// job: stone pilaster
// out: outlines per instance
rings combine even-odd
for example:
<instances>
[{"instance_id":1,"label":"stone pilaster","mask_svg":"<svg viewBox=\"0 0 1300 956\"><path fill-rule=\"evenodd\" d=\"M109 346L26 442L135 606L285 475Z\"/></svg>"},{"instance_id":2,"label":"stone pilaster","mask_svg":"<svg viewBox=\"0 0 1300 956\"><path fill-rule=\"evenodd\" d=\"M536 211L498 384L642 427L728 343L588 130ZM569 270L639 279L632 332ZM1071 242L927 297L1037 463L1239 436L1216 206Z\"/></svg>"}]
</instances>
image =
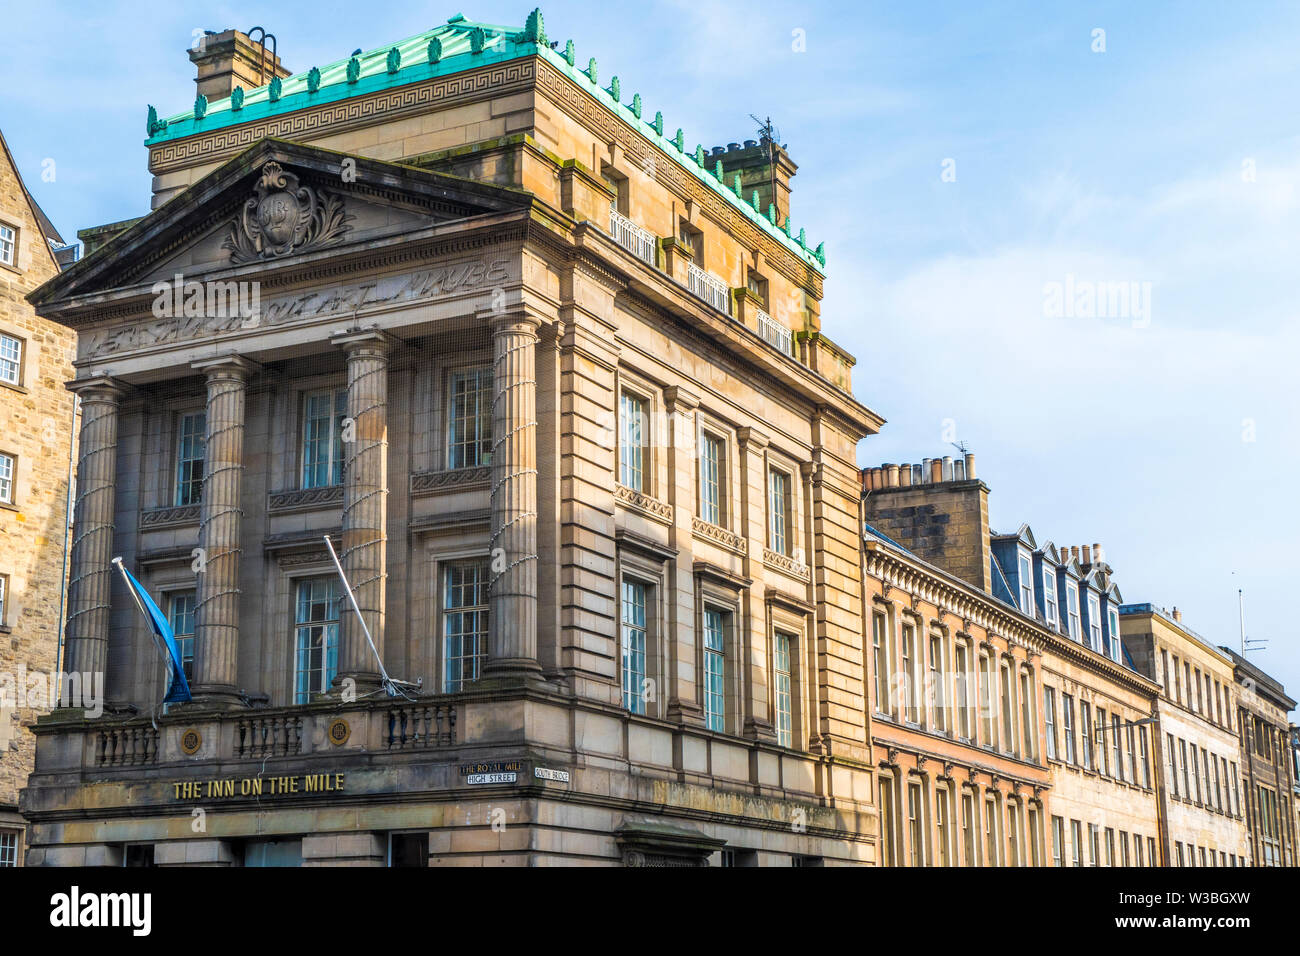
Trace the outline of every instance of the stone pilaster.
<instances>
[{"instance_id":1,"label":"stone pilaster","mask_svg":"<svg viewBox=\"0 0 1300 956\"><path fill-rule=\"evenodd\" d=\"M341 607L338 685L347 680L355 681L357 690L364 693L379 688L381 677L376 654L383 655L386 600L386 535L388 487L388 374L391 339L379 330L365 330L334 337L332 343L346 350L348 374L347 420L344 429L344 503L342 521L343 538L340 559L376 649L372 651L360 622L345 598Z\"/></svg>"},{"instance_id":2,"label":"stone pilaster","mask_svg":"<svg viewBox=\"0 0 1300 956\"><path fill-rule=\"evenodd\" d=\"M484 675L495 679L515 677L541 671L537 661L537 481L536 356L539 322L531 317L517 314L498 319L494 325L494 376L492 418L493 425L490 558L491 571L489 652Z\"/></svg>"},{"instance_id":3,"label":"stone pilaster","mask_svg":"<svg viewBox=\"0 0 1300 956\"><path fill-rule=\"evenodd\" d=\"M677 554L666 564L668 591L665 634L668 639L667 717L685 723L704 724L700 690L702 675L696 672L702 638L697 631L697 620L692 521L697 511L695 488L698 428L696 413L700 403L698 395L680 386L672 386L665 390L666 429L668 479L665 496L673 509L673 523L669 533L669 543ZM735 733L734 724L727 729Z\"/></svg>"},{"instance_id":4,"label":"stone pilaster","mask_svg":"<svg viewBox=\"0 0 1300 956\"><path fill-rule=\"evenodd\" d=\"M69 383L68 388L79 396L81 403L81 422L74 527L70 573L69 606L66 630L67 652L63 670L69 673L104 674L107 662L112 576L118 420L123 388L114 380L102 377ZM68 701L69 706L76 706L78 701Z\"/></svg>"},{"instance_id":5,"label":"stone pilaster","mask_svg":"<svg viewBox=\"0 0 1300 956\"><path fill-rule=\"evenodd\" d=\"M231 707L241 704L238 682L239 623L240 603L239 570L241 551L243 448L247 378L257 366L240 356L230 355L195 363L192 367L207 374L205 469L200 510L200 563L198 575L193 698L195 705Z\"/></svg>"}]
</instances>

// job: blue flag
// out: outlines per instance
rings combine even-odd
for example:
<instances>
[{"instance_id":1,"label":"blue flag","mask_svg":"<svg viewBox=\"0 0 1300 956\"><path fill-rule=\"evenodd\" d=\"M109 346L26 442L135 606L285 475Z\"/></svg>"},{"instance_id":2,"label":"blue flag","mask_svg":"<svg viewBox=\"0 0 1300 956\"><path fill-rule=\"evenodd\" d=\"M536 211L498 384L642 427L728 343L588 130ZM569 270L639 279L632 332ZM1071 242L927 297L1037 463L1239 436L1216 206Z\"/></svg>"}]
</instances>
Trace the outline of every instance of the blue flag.
<instances>
[{"instance_id":1,"label":"blue flag","mask_svg":"<svg viewBox=\"0 0 1300 956\"><path fill-rule=\"evenodd\" d=\"M145 589L125 568L119 558L114 561L122 572L141 609L149 619L153 632L164 641L168 658L169 674L168 688L163 703L187 702L192 699L190 689L183 670L180 652L173 630L167 618Z\"/></svg>"}]
</instances>

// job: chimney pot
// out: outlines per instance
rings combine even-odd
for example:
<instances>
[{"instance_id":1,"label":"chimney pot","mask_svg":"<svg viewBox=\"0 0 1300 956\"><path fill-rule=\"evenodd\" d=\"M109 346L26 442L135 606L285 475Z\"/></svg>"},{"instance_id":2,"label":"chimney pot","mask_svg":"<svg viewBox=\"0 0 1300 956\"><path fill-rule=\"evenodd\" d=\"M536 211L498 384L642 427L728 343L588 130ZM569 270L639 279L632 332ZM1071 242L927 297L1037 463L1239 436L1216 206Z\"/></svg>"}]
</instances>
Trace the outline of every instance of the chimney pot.
<instances>
[{"instance_id":1,"label":"chimney pot","mask_svg":"<svg viewBox=\"0 0 1300 956\"><path fill-rule=\"evenodd\" d=\"M930 460L930 479L932 483L940 483L944 480L943 469L943 463L942 459L936 458Z\"/></svg>"},{"instance_id":2,"label":"chimney pot","mask_svg":"<svg viewBox=\"0 0 1300 956\"><path fill-rule=\"evenodd\" d=\"M886 483L888 487L895 488L899 486L899 465L887 462L884 466L886 474Z\"/></svg>"},{"instance_id":3,"label":"chimney pot","mask_svg":"<svg viewBox=\"0 0 1300 956\"><path fill-rule=\"evenodd\" d=\"M1082 547L1082 563L1089 566L1092 562L1091 557L1091 549L1087 544Z\"/></svg>"},{"instance_id":4,"label":"chimney pot","mask_svg":"<svg viewBox=\"0 0 1300 956\"><path fill-rule=\"evenodd\" d=\"M1176 605L1173 609L1173 617L1176 622L1181 622L1182 618L1181 612Z\"/></svg>"},{"instance_id":5,"label":"chimney pot","mask_svg":"<svg viewBox=\"0 0 1300 956\"><path fill-rule=\"evenodd\" d=\"M953 481L953 460L950 455L942 457L942 477L944 481Z\"/></svg>"},{"instance_id":6,"label":"chimney pot","mask_svg":"<svg viewBox=\"0 0 1300 956\"><path fill-rule=\"evenodd\" d=\"M905 464L900 467L899 477L900 481L900 486L905 487L912 485L913 481L913 466L910 464Z\"/></svg>"},{"instance_id":7,"label":"chimney pot","mask_svg":"<svg viewBox=\"0 0 1300 956\"><path fill-rule=\"evenodd\" d=\"M956 460L953 464L953 470L954 480L961 481L965 479L965 473L964 462L961 460Z\"/></svg>"},{"instance_id":8,"label":"chimney pot","mask_svg":"<svg viewBox=\"0 0 1300 956\"><path fill-rule=\"evenodd\" d=\"M976 477L975 462L975 457L973 453L966 453L964 457L965 459L965 471L967 480L974 480Z\"/></svg>"}]
</instances>

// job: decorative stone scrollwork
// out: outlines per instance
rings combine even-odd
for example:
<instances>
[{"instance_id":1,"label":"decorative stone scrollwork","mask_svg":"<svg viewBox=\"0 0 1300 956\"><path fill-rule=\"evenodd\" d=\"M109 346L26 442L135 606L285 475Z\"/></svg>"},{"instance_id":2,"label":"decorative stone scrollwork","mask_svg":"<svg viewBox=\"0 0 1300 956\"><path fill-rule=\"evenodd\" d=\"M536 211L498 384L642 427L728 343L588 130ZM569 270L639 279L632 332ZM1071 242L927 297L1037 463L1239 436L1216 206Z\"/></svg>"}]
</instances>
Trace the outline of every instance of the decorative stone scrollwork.
<instances>
[{"instance_id":1,"label":"decorative stone scrollwork","mask_svg":"<svg viewBox=\"0 0 1300 956\"><path fill-rule=\"evenodd\" d=\"M200 509L198 505L158 508L140 512L140 529L145 530L157 530L163 528L189 524L198 524L200 516Z\"/></svg>"},{"instance_id":2,"label":"decorative stone scrollwork","mask_svg":"<svg viewBox=\"0 0 1300 956\"><path fill-rule=\"evenodd\" d=\"M446 490L459 489L469 486L490 483L491 467L483 467L424 472L413 474L410 479L411 493L418 496L432 494Z\"/></svg>"},{"instance_id":3,"label":"decorative stone scrollwork","mask_svg":"<svg viewBox=\"0 0 1300 956\"><path fill-rule=\"evenodd\" d=\"M810 571L807 565L789 556L764 548L763 553L763 560L765 565L785 573L806 582L810 576Z\"/></svg>"},{"instance_id":4,"label":"decorative stone scrollwork","mask_svg":"<svg viewBox=\"0 0 1300 956\"><path fill-rule=\"evenodd\" d=\"M616 486L615 497L617 501L654 519L670 524L673 520L673 509L671 505L620 484Z\"/></svg>"},{"instance_id":5,"label":"decorative stone scrollwork","mask_svg":"<svg viewBox=\"0 0 1300 956\"><path fill-rule=\"evenodd\" d=\"M721 527L705 521L698 517L692 517L692 531L697 536L715 543L743 555L747 553L748 542L746 538L735 534Z\"/></svg>"},{"instance_id":6,"label":"decorative stone scrollwork","mask_svg":"<svg viewBox=\"0 0 1300 956\"><path fill-rule=\"evenodd\" d=\"M337 505L341 507L343 500L343 485L332 485L317 488L292 490L272 493L268 498L268 511L277 512L299 510L307 510Z\"/></svg>"},{"instance_id":7,"label":"decorative stone scrollwork","mask_svg":"<svg viewBox=\"0 0 1300 956\"><path fill-rule=\"evenodd\" d=\"M350 229L351 216L345 213L341 197L299 183L299 177L273 161L262 166L260 179L251 198L247 200L232 225L222 248L230 251L232 263L236 264L273 258L338 243Z\"/></svg>"}]
</instances>

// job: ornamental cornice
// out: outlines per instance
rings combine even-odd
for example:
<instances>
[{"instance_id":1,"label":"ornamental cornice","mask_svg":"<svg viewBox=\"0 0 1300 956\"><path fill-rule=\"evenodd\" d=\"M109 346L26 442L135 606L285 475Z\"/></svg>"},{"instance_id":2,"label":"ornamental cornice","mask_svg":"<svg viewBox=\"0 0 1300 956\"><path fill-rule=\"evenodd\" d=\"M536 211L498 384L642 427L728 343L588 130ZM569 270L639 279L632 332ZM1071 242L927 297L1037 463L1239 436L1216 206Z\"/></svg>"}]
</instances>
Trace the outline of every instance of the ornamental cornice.
<instances>
[{"instance_id":1,"label":"ornamental cornice","mask_svg":"<svg viewBox=\"0 0 1300 956\"><path fill-rule=\"evenodd\" d=\"M696 516L692 516L692 532L697 537L730 550L741 556L746 555L748 550L748 540L744 537L719 526L707 522Z\"/></svg>"},{"instance_id":2,"label":"ornamental cornice","mask_svg":"<svg viewBox=\"0 0 1300 956\"><path fill-rule=\"evenodd\" d=\"M673 523L674 510L670 504L618 483L615 489L615 498L617 502L630 510L638 512L656 521L669 525Z\"/></svg>"},{"instance_id":3,"label":"ornamental cornice","mask_svg":"<svg viewBox=\"0 0 1300 956\"><path fill-rule=\"evenodd\" d=\"M410 491L413 496L419 497L454 491L467 490L480 486L485 487L490 483L491 467L452 469L413 473L410 477Z\"/></svg>"}]
</instances>

